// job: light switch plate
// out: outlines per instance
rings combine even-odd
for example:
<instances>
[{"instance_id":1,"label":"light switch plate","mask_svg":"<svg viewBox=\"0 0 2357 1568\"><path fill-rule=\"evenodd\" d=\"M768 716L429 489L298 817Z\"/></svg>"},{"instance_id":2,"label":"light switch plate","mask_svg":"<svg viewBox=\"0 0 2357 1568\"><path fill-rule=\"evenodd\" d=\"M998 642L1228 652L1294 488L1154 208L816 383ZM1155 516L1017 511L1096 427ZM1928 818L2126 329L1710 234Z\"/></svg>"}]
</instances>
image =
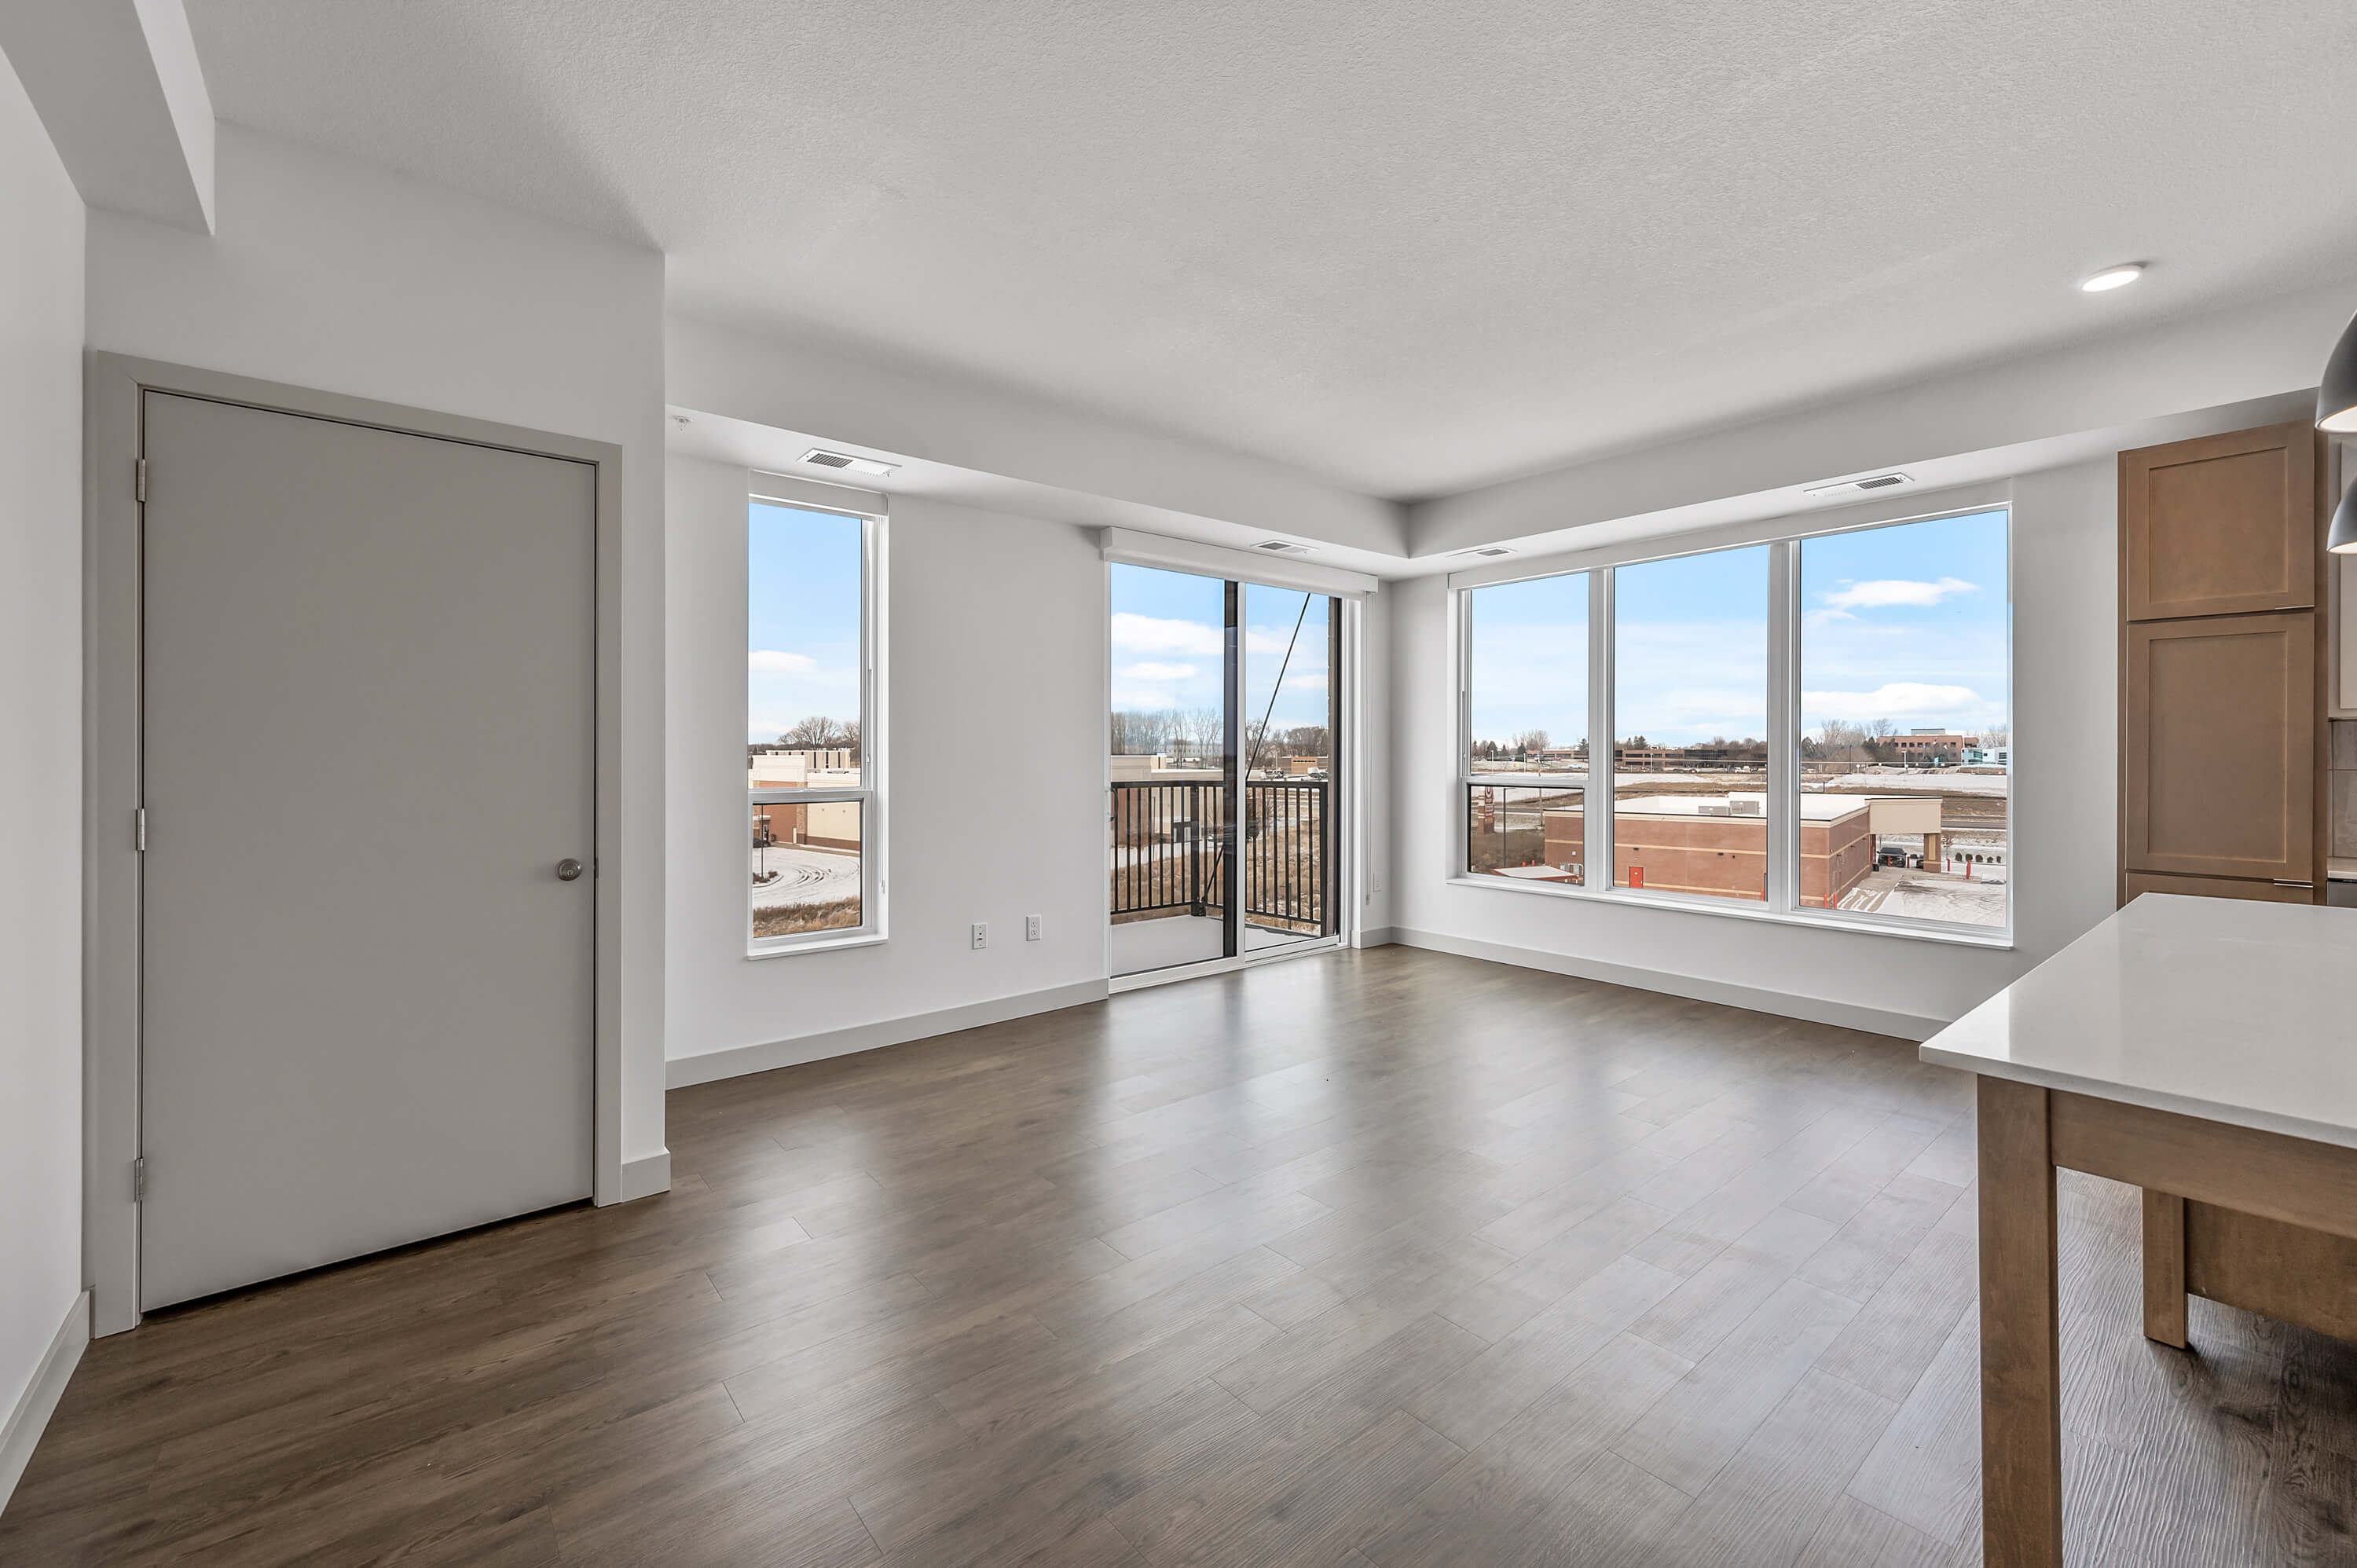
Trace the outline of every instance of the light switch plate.
<instances>
[{"instance_id":1,"label":"light switch plate","mask_svg":"<svg viewBox=\"0 0 2357 1568\"><path fill-rule=\"evenodd\" d=\"M988 926L986 922L974 922L970 928L970 943L973 950L984 950L988 946Z\"/></svg>"}]
</instances>

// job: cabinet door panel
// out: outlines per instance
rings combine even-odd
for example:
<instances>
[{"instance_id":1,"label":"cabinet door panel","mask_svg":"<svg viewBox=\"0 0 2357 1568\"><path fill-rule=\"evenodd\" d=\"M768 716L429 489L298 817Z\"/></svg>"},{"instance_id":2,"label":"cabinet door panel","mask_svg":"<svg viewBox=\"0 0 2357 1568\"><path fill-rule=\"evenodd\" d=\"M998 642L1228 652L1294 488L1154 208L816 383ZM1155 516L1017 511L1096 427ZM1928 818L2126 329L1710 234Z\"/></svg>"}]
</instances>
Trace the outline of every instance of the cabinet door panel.
<instances>
[{"instance_id":1,"label":"cabinet door panel","mask_svg":"<svg viewBox=\"0 0 2357 1568\"><path fill-rule=\"evenodd\" d=\"M2282 886L2272 881L2166 875L2131 872L2123 876L2122 901L2124 905L2145 892L2299 904L2317 902L2313 887Z\"/></svg>"},{"instance_id":2,"label":"cabinet door panel","mask_svg":"<svg viewBox=\"0 0 2357 1568\"><path fill-rule=\"evenodd\" d=\"M2311 607L2316 604L2316 437L2308 425L2296 424L2206 437L2120 453L2124 615L2130 621Z\"/></svg>"},{"instance_id":3,"label":"cabinet door panel","mask_svg":"<svg viewBox=\"0 0 2357 1568\"><path fill-rule=\"evenodd\" d=\"M2122 870L2260 879L2309 880L2315 875L2315 618L2304 613L2130 624L2126 629Z\"/></svg>"}]
</instances>

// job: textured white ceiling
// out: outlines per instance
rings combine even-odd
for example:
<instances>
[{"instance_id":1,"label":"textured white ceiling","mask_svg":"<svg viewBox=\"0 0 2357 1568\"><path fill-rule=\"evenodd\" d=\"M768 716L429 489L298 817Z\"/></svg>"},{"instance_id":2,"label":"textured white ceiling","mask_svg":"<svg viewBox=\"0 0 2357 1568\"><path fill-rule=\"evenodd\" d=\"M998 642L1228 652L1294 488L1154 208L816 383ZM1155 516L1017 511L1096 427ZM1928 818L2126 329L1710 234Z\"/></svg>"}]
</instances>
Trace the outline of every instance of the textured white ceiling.
<instances>
[{"instance_id":1,"label":"textured white ceiling","mask_svg":"<svg viewBox=\"0 0 2357 1568\"><path fill-rule=\"evenodd\" d=\"M1430 496L1660 437L2357 272L2357 6L2347 0L1719 0L1440 4L1398 0L1214 0L1157 5L1055 0L188 0L221 116L662 247L674 306L921 366L939 365L1280 459L1383 496ZM2075 276L2126 257L2157 262L2145 283L2102 297L2076 294Z\"/></svg>"}]
</instances>

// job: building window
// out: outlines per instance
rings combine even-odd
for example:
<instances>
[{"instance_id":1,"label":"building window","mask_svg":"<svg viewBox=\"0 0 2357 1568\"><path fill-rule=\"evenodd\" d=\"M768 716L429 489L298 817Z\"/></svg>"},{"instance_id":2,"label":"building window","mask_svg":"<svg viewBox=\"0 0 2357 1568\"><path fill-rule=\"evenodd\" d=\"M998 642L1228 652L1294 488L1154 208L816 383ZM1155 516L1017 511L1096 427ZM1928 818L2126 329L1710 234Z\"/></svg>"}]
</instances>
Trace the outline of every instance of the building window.
<instances>
[{"instance_id":1,"label":"building window","mask_svg":"<svg viewBox=\"0 0 2357 1568\"><path fill-rule=\"evenodd\" d=\"M1612 564L1458 588L1463 871L1469 877L1709 908L1745 905L1778 915L1964 938L2010 930L2010 638L2007 510L1996 508ZM1590 729L1619 737L1590 756ZM1613 809L1598 822L1588 803L1609 798Z\"/></svg>"},{"instance_id":2,"label":"building window","mask_svg":"<svg viewBox=\"0 0 2357 1568\"><path fill-rule=\"evenodd\" d=\"M2008 922L2010 819L2009 618L2006 513L1986 511L1810 538L1800 542L1799 784L1804 811L1801 903L1901 920L2003 929ZM1813 867L1807 835L1822 821L1830 859Z\"/></svg>"},{"instance_id":3,"label":"building window","mask_svg":"<svg viewBox=\"0 0 2357 1568\"><path fill-rule=\"evenodd\" d=\"M1665 559L1614 571L1614 663L1613 886L1661 893L1763 902L1768 898L1768 761L1769 549L1758 546Z\"/></svg>"},{"instance_id":4,"label":"building window","mask_svg":"<svg viewBox=\"0 0 2357 1568\"><path fill-rule=\"evenodd\" d=\"M882 754L878 594L885 527L882 519L791 505L755 495L749 499L748 532L748 936L749 951L768 952L883 935Z\"/></svg>"},{"instance_id":5,"label":"building window","mask_svg":"<svg viewBox=\"0 0 2357 1568\"><path fill-rule=\"evenodd\" d=\"M1469 872L1516 880L1579 886L1585 881L1584 802L1588 746L1590 578L1583 572L1473 589L1465 595L1466 704L1462 763L1469 784L1466 847Z\"/></svg>"}]
</instances>

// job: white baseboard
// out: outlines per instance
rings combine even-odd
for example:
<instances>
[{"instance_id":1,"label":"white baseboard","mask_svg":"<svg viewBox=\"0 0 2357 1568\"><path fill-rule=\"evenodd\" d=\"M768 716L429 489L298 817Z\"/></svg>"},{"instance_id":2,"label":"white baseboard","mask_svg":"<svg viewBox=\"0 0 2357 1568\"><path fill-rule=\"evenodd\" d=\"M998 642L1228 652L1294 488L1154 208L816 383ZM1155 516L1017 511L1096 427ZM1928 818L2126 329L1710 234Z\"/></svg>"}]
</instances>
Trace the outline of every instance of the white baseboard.
<instances>
[{"instance_id":1,"label":"white baseboard","mask_svg":"<svg viewBox=\"0 0 2357 1568\"><path fill-rule=\"evenodd\" d=\"M1356 935L1353 945L1357 948L1363 949L1393 944L1397 939L1394 928L1387 926L1361 929Z\"/></svg>"},{"instance_id":2,"label":"white baseboard","mask_svg":"<svg viewBox=\"0 0 2357 1568\"><path fill-rule=\"evenodd\" d=\"M1398 944L1652 991L1781 1016L1797 1018L1916 1041L1925 1040L1947 1026L1946 1020L1819 997L1656 970L1402 928L1391 928L1390 940Z\"/></svg>"},{"instance_id":3,"label":"white baseboard","mask_svg":"<svg viewBox=\"0 0 2357 1568\"><path fill-rule=\"evenodd\" d=\"M91 1293L85 1289L77 1295L29 1382L0 1429L0 1511L5 1509L89 1341Z\"/></svg>"},{"instance_id":4,"label":"white baseboard","mask_svg":"<svg viewBox=\"0 0 2357 1568\"><path fill-rule=\"evenodd\" d=\"M668 1191L671 1187L671 1157L667 1149L658 1154L626 1162L622 1165L618 1202L628 1202Z\"/></svg>"},{"instance_id":5,"label":"white baseboard","mask_svg":"<svg viewBox=\"0 0 2357 1568\"><path fill-rule=\"evenodd\" d=\"M673 1058L666 1065L667 1088L675 1089L838 1057L1104 1000L1108 993L1107 981L1092 980L774 1042Z\"/></svg>"}]
</instances>

